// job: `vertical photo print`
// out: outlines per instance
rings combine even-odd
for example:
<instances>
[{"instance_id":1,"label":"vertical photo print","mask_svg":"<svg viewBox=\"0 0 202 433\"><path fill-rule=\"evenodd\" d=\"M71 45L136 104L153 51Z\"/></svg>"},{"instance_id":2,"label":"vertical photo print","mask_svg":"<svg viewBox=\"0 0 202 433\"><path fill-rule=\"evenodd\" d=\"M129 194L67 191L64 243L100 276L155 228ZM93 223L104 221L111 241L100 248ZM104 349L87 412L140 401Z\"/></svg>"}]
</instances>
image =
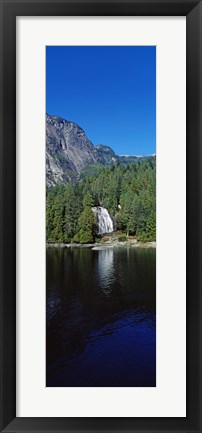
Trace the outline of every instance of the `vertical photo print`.
<instances>
[{"instance_id":1,"label":"vertical photo print","mask_svg":"<svg viewBox=\"0 0 202 433\"><path fill-rule=\"evenodd\" d=\"M156 387L156 46L46 46L46 387Z\"/></svg>"}]
</instances>

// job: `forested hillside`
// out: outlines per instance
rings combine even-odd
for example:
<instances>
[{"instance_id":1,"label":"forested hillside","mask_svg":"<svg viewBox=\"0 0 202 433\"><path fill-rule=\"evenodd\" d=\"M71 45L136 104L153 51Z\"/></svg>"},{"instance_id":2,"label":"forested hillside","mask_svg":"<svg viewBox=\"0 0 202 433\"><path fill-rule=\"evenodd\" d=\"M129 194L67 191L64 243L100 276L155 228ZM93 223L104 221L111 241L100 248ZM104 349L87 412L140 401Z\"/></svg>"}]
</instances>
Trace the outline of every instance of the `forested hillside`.
<instances>
[{"instance_id":1,"label":"forested hillside","mask_svg":"<svg viewBox=\"0 0 202 433\"><path fill-rule=\"evenodd\" d=\"M59 185L47 189L47 211L46 215L47 221L47 242L75 242L86 243L95 241L96 237L95 223L95 217L91 208L95 206L104 206L108 211L113 221L115 231L120 231L127 235L132 235L141 240L155 240L156 234L156 162L155 157L135 164L121 165L120 163L110 166L105 166L97 171L97 174L86 176L78 183L71 183L64 185Z\"/></svg>"}]
</instances>

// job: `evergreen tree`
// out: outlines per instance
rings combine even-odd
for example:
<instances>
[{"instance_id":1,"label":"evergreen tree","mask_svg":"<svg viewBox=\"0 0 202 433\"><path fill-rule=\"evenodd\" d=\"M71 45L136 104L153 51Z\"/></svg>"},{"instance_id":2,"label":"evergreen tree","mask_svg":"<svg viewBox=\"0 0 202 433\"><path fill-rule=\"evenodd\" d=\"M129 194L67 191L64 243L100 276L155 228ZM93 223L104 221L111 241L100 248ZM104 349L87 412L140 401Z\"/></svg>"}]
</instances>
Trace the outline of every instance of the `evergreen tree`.
<instances>
[{"instance_id":1,"label":"evergreen tree","mask_svg":"<svg viewBox=\"0 0 202 433\"><path fill-rule=\"evenodd\" d=\"M94 233L95 217L91 208L88 206L87 208L86 206L79 217L78 226L79 229L77 238L78 238L80 243L90 243L94 241Z\"/></svg>"},{"instance_id":2,"label":"evergreen tree","mask_svg":"<svg viewBox=\"0 0 202 433\"><path fill-rule=\"evenodd\" d=\"M66 242L70 242L74 236L77 231L78 227L78 221L82 208L81 198L79 194L74 185L70 184L66 186L66 188L64 196L65 204L65 212L64 231L64 235Z\"/></svg>"}]
</instances>

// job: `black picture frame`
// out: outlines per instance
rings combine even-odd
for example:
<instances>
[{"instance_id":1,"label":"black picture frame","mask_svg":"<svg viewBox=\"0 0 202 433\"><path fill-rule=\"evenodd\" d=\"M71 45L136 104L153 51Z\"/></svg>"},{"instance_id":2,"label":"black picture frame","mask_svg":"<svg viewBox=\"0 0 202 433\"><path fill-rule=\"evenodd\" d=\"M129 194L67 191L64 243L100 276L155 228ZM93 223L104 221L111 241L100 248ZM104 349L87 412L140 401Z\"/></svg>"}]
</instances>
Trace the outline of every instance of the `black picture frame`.
<instances>
[{"instance_id":1,"label":"black picture frame","mask_svg":"<svg viewBox=\"0 0 202 433\"><path fill-rule=\"evenodd\" d=\"M60 432L64 431L71 432L95 431L104 432L134 431L155 432L159 431L174 432L202 432L201 389L202 367L201 350L201 317L202 313L201 302L201 254L202 238L201 234L202 206L201 194L202 166L201 138L202 122L202 62L202 2L193 0L150 0L110 1L24 0L0 0L1 12L1 52L0 56L1 66L1 124L0 128L1 144L0 216L1 242L0 254L1 276L0 290L1 326L1 388L0 405L1 431L6 432ZM187 207L186 211L187 227L187 340L187 414L185 418L92 418L74 418L16 418L16 72L16 16L65 16L67 15L110 16L186 16L186 65L187 83L186 87L187 119L186 135L187 139L186 161L187 179Z\"/></svg>"}]
</instances>

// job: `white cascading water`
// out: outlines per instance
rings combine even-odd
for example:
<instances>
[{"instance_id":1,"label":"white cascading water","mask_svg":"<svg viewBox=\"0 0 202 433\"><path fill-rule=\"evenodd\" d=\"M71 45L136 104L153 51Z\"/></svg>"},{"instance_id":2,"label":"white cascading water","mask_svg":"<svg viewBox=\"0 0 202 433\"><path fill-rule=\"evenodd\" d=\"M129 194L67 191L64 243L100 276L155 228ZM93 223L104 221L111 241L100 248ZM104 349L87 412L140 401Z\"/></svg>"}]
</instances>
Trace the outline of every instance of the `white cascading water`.
<instances>
[{"instance_id":1,"label":"white cascading water","mask_svg":"<svg viewBox=\"0 0 202 433\"><path fill-rule=\"evenodd\" d=\"M93 208L92 209L96 216L96 220L98 229L98 234L102 234L109 233L113 232L113 222L106 208L98 206Z\"/></svg>"}]
</instances>

